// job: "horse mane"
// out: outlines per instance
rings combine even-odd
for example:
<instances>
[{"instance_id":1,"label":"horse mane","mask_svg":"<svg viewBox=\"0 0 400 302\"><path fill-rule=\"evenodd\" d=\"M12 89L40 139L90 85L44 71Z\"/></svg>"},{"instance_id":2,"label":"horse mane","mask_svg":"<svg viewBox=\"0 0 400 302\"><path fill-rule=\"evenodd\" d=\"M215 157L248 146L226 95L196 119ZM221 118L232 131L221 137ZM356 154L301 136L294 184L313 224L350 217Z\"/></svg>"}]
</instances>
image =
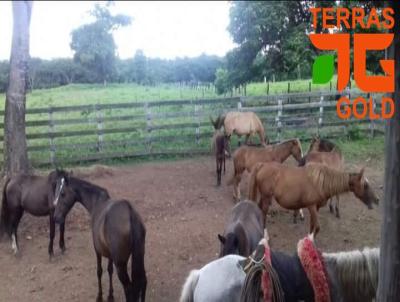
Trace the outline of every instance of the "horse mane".
<instances>
[{"instance_id":1,"label":"horse mane","mask_svg":"<svg viewBox=\"0 0 400 302\"><path fill-rule=\"evenodd\" d=\"M373 301L376 295L378 284L379 260L379 248L365 248L362 250L355 250L347 252L329 253L323 253L323 257L328 264L330 263L335 267L337 279L341 287L342 294L345 298L344 301Z\"/></svg>"},{"instance_id":2,"label":"horse mane","mask_svg":"<svg viewBox=\"0 0 400 302\"><path fill-rule=\"evenodd\" d=\"M311 180L316 187L325 195L334 196L339 194L349 189L349 173L344 172L333 169L325 165L317 163L310 163L304 167L307 175Z\"/></svg>"},{"instance_id":3,"label":"horse mane","mask_svg":"<svg viewBox=\"0 0 400 302\"><path fill-rule=\"evenodd\" d=\"M80 189L88 193L94 194L99 195L97 196L103 195L105 199L109 199L110 197L108 190L104 188L92 183L82 179L74 177L70 177L69 180L72 186L74 183L75 185L80 187Z\"/></svg>"}]
</instances>

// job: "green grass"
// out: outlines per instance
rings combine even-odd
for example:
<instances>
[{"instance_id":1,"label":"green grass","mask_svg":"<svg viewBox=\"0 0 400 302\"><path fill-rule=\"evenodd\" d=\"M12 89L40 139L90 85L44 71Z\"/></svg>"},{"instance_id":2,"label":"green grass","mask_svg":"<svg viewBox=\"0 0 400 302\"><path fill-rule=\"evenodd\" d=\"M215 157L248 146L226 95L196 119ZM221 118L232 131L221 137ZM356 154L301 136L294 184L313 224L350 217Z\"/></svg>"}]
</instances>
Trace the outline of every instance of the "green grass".
<instances>
[{"instance_id":1,"label":"green grass","mask_svg":"<svg viewBox=\"0 0 400 302\"><path fill-rule=\"evenodd\" d=\"M162 85L155 87L126 84L93 85L76 84L51 89L35 90L27 95L27 108L45 108L49 107L96 104L102 104L167 100L218 98L213 88L203 87L199 89L176 85ZM152 131L151 135L156 137L165 136L171 136L179 140L164 142L154 142L151 147L156 152L167 150L201 149L205 150L209 149L210 138L206 137L196 143L194 138L195 134L195 128L159 130ZM104 129L128 127L136 128L139 130L125 133L105 134L103 138L105 142L119 141L133 142L137 141L142 142L150 135L145 131L146 119L144 118L121 121L104 122ZM61 147L62 144L96 144L99 139L96 135L79 136L54 138L54 142L57 147L56 157L63 159L80 157L86 154L95 154L99 151L94 148ZM317 109L312 111L292 112L298 116L309 117L312 113L313 117L311 128L307 130L285 129L282 134L281 139L295 137L308 138L315 134L319 114ZM119 146L112 144L105 148L101 153L121 152L135 153L147 151L144 142L136 145ZM157 106L151 107L151 114L170 112L182 112L193 113L194 105L173 105L171 106ZM103 116L118 116L145 115L145 108L130 108L128 109L112 109L102 111ZM97 128L97 123L84 123L69 125L55 125L54 131L60 133L68 131L93 130ZM53 113L53 119L72 119L81 118L96 119L96 112L82 111L83 112ZM193 116L176 118L152 119L152 126L182 123L194 123ZM267 95L267 83L252 83L247 86L247 96L256 96ZM270 129L275 126L275 113L259 113L261 120L268 118L271 122L265 123L268 135L272 140L276 140L276 132ZM309 90L310 80L290 81L290 92L304 92ZM287 93L288 82L269 83L269 94L278 94ZM50 158L50 151L30 151L30 157L33 164ZM229 109L226 104L202 105L200 110L211 112L215 117L218 110ZM198 119L205 125L200 128L200 133L207 134L214 130L208 120L208 115ZM27 134L44 133L49 132L49 125L38 127L27 127ZM48 146L51 142L47 139L32 139L28 140L28 146ZM30 114L26 116L27 121L40 120L48 120L50 115L46 114ZM330 83L323 85L311 85L311 91L330 90ZM325 120L337 119L336 113L327 111L323 113ZM185 135L193 136L193 141L183 142L178 139ZM5 96L4 94L0 96L0 105L4 108ZM238 95L239 91L234 91L234 96ZM232 108L236 108L236 103L232 103ZM233 143L237 144L237 139L233 138Z\"/></svg>"}]
</instances>

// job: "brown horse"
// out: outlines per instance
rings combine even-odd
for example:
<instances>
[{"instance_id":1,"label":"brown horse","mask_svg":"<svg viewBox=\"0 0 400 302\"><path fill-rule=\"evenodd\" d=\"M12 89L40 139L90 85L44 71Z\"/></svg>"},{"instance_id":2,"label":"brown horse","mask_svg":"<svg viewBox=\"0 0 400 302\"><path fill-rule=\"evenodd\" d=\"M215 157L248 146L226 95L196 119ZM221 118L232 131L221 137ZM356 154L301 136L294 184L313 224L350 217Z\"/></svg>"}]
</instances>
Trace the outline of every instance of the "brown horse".
<instances>
[{"instance_id":1,"label":"brown horse","mask_svg":"<svg viewBox=\"0 0 400 302\"><path fill-rule=\"evenodd\" d=\"M233 195L235 200L240 201L240 191L239 187L242 175L245 170L250 173L253 167L259 162L283 162L291 155L298 161L300 161L302 157L302 150L300 141L297 139L291 139L275 145L270 145L266 147L255 147L243 146L237 149L233 154L234 174L232 178L228 183L228 185L234 184L234 191Z\"/></svg>"},{"instance_id":2,"label":"brown horse","mask_svg":"<svg viewBox=\"0 0 400 302\"><path fill-rule=\"evenodd\" d=\"M220 257L230 254L236 254L247 257L254 251L263 235L264 219L262 212L254 202L248 201L241 201L233 207L225 228L224 235L217 234L221 244Z\"/></svg>"},{"instance_id":3,"label":"brown horse","mask_svg":"<svg viewBox=\"0 0 400 302\"><path fill-rule=\"evenodd\" d=\"M245 143L247 144L250 136L254 134L258 134L260 141L263 146L266 146L268 142L268 138L266 138L264 128L262 123L258 116L253 112L228 112L225 116L223 115L219 116L216 121L213 121L211 117L210 118L213 125L215 129L219 129L224 126L225 135L232 136L230 135L235 134L239 137L246 135Z\"/></svg>"},{"instance_id":4,"label":"brown horse","mask_svg":"<svg viewBox=\"0 0 400 302\"><path fill-rule=\"evenodd\" d=\"M314 163L303 167L292 167L274 162L269 163L258 163L252 170L249 186L249 199L256 201L258 192L260 192L261 197L258 204L266 216L272 197L283 207L287 209L296 210L303 208L308 208L311 216L310 225L310 233L317 234L320 228L317 211L320 207L325 205L328 199L333 196L346 192L353 192L355 196L363 202L368 208L372 209L372 203L378 204L378 199L368 181L364 175L364 168L358 173L348 173L335 170L323 165Z\"/></svg>"},{"instance_id":5,"label":"brown horse","mask_svg":"<svg viewBox=\"0 0 400 302\"><path fill-rule=\"evenodd\" d=\"M318 163L323 164L331 168L336 169L340 171L344 171L344 160L342 155L340 151L335 148L330 152L321 152L313 151L307 154L305 161L305 165L309 165L311 163ZM329 201L329 208L331 213L335 212L337 218L340 218L339 207L339 195L336 195L336 202L333 208L333 197Z\"/></svg>"},{"instance_id":6,"label":"brown horse","mask_svg":"<svg viewBox=\"0 0 400 302\"><path fill-rule=\"evenodd\" d=\"M123 285L126 301L133 302L140 301L145 301L147 282L146 274L144 265L145 239L146 232L145 227L139 215L127 200L110 200L107 190L98 186L77 178L60 175L60 184L56 187L54 200L55 210L54 216L57 223L63 223L66 216L76 201L80 202L88 211L91 217L92 236L97 260L98 294L97 301L102 301L102 286L101 282L102 272L102 257L108 258L109 288L109 292L108 301L113 301L113 286L112 282L113 264L116 266L119 279ZM132 271L130 280L127 270L128 261L131 256L131 267Z\"/></svg>"},{"instance_id":7,"label":"brown horse","mask_svg":"<svg viewBox=\"0 0 400 302\"><path fill-rule=\"evenodd\" d=\"M50 236L48 251L50 258L54 255L53 247L53 243L55 235L55 223L53 218L54 208L53 204L54 196L54 191L57 184L57 175L62 171L53 171L47 177L34 175L20 174L7 179L4 186L3 191L2 208L0 222L0 239L5 231L10 238L13 251L16 256L19 252L17 231L21 219L25 211L34 216L49 216ZM60 226L60 233L59 246L62 252L66 251L64 237L65 226L64 222Z\"/></svg>"},{"instance_id":8,"label":"brown horse","mask_svg":"<svg viewBox=\"0 0 400 302\"><path fill-rule=\"evenodd\" d=\"M217 132L216 132L213 138L213 148L215 153L216 161L217 184L217 186L220 186L221 182L222 167L223 165L223 170L225 175L225 167L226 153L228 153L229 147L229 137L227 136L223 133L219 131Z\"/></svg>"},{"instance_id":9,"label":"brown horse","mask_svg":"<svg viewBox=\"0 0 400 302\"><path fill-rule=\"evenodd\" d=\"M337 168L339 170L343 170L344 162L343 156L338 146L337 146L332 142L326 139L320 138L318 135L312 138L309 149L306 155L302 159L299 163L299 166L303 166L310 162L315 162L325 164L333 168ZM336 218L340 218L339 207L339 196L336 196L336 203L334 208L333 206L333 197L329 201L329 208L331 213L334 213L334 209L335 209ZM329 155L323 154L318 154L321 152L330 154Z\"/></svg>"}]
</instances>

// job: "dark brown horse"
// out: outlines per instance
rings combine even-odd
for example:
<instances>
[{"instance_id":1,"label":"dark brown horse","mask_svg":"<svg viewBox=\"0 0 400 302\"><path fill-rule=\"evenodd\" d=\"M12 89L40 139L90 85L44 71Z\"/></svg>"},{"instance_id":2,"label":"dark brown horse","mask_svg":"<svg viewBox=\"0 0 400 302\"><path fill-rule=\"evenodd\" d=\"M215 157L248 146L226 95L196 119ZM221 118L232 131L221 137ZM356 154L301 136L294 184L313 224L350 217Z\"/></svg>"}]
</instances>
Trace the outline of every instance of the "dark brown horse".
<instances>
[{"instance_id":1,"label":"dark brown horse","mask_svg":"<svg viewBox=\"0 0 400 302\"><path fill-rule=\"evenodd\" d=\"M257 246L260 240L263 236L264 218L262 213L258 206L254 202L248 201L241 201L233 207L228 221L227 222L223 236L218 233L218 237L221 243L220 257L230 254L236 254L247 257L252 253Z\"/></svg>"},{"instance_id":2,"label":"dark brown horse","mask_svg":"<svg viewBox=\"0 0 400 302\"><path fill-rule=\"evenodd\" d=\"M108 257L109 289L109 301L113 301L113 287L112 283L113 263L116 267L119 279L123 285L126 301L133 302L140 301L145 301L147 282L146 274L144 265L145 243L145 238L146 232L145 227L139 215L127 200L110 200L107 190L86 181L73 177L65 176L65 174L60 174L60 180L55 191L55 211L54 215L56 223L64 223L65 217L76 201L81 203L90 213L93 239L97 262L98 292L97 301L102 301L102 286L101 282L102 270L101 257ZM128 261L131 256L131 281L127 271Z\"/></svg>"},{"instance_id":3,"label":"dark brown horse","mask_svg":"<svg viewBox=\"0 0 400 302\"><path fill-rule=\"evenodd\" d=\"M3 190L2 208L0 222L0 239L5 231L10 238L13 251L16 256L19 251L17 230L21 219L25 211L35 216L49 216L50 234L50 240L48 248L48 252L50 257L54 255L53 248L53 243L55 235L55 224L53 216L54 210L53 199L54 201L54 191L57 184L57 175L63 175L64 172L58 171L53 171L47 177L23 174L17 175L6 180ZM65 252L64 232L65 228L64 222L60 226L60 236L59 245L62 252Z\"/></svg>"},{"instance_id":4,"label":"dark brown horse","mask_svg":"<svg viewBox=\"0 0 400 302\"><path fill-rule=\"evenodd\" d=\"M214 141L213 145L215 153L216 161L217 184L217 186L220 186L221 182L222 167L223 165L223 170L225 175L225 165L226 155L229 151L229 137L223 133L219 131L214 135Z\"/></svg>"}]
</instances>

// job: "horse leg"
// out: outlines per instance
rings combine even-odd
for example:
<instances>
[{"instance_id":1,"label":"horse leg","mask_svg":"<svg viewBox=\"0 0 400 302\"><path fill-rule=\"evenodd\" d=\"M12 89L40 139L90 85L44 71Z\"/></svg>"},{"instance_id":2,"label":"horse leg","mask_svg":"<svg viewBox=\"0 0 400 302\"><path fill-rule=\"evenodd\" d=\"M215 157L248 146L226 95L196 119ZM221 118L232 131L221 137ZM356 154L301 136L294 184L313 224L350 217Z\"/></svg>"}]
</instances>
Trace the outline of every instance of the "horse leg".
<instances>
[{"instance_id":1,"label":"horse leg","mask_svg":"<svg viewBox=\"0 0 400 302\"><path fill-rule=\"evenodd\" d=\"M217 186L220 186L221 184L221 175L222 165L222 161L220 157L218 155L217 160Z\"/></svg>"},{"instance_id":2,"label":"horse leg","mask_svg":"<svg viewBox=\"0 0 400 302\"><path fill-rule=\"evenodd\" d=\"M12 214L10 215L10 219L11 233L10 231L11 239L11 246L15 256L17 256L19 253L18 237L17 232L20 220L21 220L24 211L22 207L17 207L12 210Z\"/></svg>"},{"instance_id":3,"label":"horse leg","mask_svg":"<svg viewBox=\"0 0 400 302\"><path fill-rule=\"evenodd\" d=\"M48 252L50 260L54 256L53 245L55 234L55 225L54 216L54 212L50 212L49 218L50 234L50 239L48 248Z\"/></svg>"},{"instance_id":4,"label":"horse leg","mask_svg":"<svg viewBox=\"0 0 400 302\"><path fill-rule=\"evenodd\" d=\"M315 205L308 207L310 214L310 233L313 233L315 237L316 235L319 231L320 227L318 220L318 213L317 209Z\"/></svg>"},{"instance_id":5,"label":"horse leg","mask_svg":"<svg viewBox=\"0 0 400 302\"><path fill-rule=\"evenodd\" d=\"M336 202L335 207L336 217L339 218L340 218L339 207L339 195L337 195L336 198Z\"/></svg>"},{"instance_id":6,"label":"horse leg","mask_svg":"<svg viewBox=\"0 0 400 302\"><path fill-rule=\"evenodd\" d=\"M62 253L64 253L66 249L65 246L65 242L64 238L65 232L65 223L61 223L63 224L60 224L59 231L60 231L59 246L60 248Z\"/></svg>"},{"instance_id":7,"label":"horse leg","mask_svg":"<svg viewBox=\"0 0 400 302\"><path fill-rule=\"evenodd\" d=\"M332 203L332 201L333 203L332 198L330 198L329 203L329 209L332 214L334 213L334 211Z\"/></svg>"},{"instance_id":8,"label":"horse leg","mask_svg":"<svg viewBox=\"0 0 400 302\"><path fill-rule=\"evenodd\" d=\"M269 211L269 208L271 204L271 197L269 196L261 196L260 200L258 205L261 210L263 214L264 220L264 228L266 225L266 218Z\"/></svg>"},{"instance_id":9,"label":"horse leg","mask_svg":"<svg viewBox=\"0 0 400 302\"><path fill-rule=\"evenodd\" d=\"M224 171L224 176L226 171L225 167L225 163L226 157L224 153L223 157L223 161Z\"/></svg>"},{"instance_id":10,"label":"horse leg","mask_svg":"<svg viewBox=\"0 0 400 302\"><path fill-rule=\"evenodd\" d=\"M129 278L129 276L127 272L127 263L118 263L116 266L119 279L123 286L126 299L127 302L132 301L133 301L133 296L132 298L133 293L132 288L132 284Z\"/></svg>"},{"instance_id":11,"label":"horse leg","mask_svg":"<svg viewBox=\"0 0 400 302\"><path fill-rule=\"evenodd\" d=\"M109 259L108 265L109 283L109 293L107 301L109 302L113 302L114 301L113 292L113 284L112 280L113 270L113 263L111 259Z\"/></svg>"},{"instance_id":12,"label":"horse leg","mask_svg":"<svg viewBox=\"0 0 400 302\"><path fill-rule=\"evenodd\" d=\"M294 210L293 215L293 223L296 224L297 224L297 218L299 211L300 210Z\"/></svg>"},{"instance_id":13,"label":"horse leg","mask_svg":"<svg viewBox=\"0 0 400 302\"><path fill-rule=\"evenodd\" d=\"M249 137L250 139L250 134L246 134L245 143L245 145L248 145Z\"/></svg>"},{"instance_id":14,"label":"horse leg","mask_svg":"<svg viewBox=\"0 0 400 302\"><path fill-rule=\"evenodd\" d=\"M241 173L237 172L237 174L235 171L234 180L234 198L236 202L240 201L241 196L240 189Z\"/></svg>"},{"instance_id":15,"label":"horse leg","mask_svg":"<svg viewBox=\"0 0 400 302\"><path fill-rule=\"evenodd\" d=\"M97 302L101 302L103 301L102 296L102 284L101 279L103 271L102 268L102 256L97 252L96 251L97 265L97 269L98 287L98 295L96 300Z\"/></svg>"}]
</instances>

